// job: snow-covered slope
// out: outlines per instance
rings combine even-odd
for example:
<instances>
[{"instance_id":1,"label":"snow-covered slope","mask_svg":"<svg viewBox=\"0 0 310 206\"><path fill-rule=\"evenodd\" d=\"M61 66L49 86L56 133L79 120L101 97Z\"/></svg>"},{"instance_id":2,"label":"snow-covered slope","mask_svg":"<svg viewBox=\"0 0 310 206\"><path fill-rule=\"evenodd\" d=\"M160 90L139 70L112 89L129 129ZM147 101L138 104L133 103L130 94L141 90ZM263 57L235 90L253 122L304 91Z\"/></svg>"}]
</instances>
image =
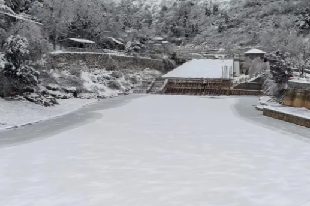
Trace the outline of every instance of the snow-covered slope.
<instances>
[{"instance_id":1,"label":"snow-covered slope","mask_svg":"<svg viewBox=\"0 0 310 206\"><path fill-rule=\"evenodd\" d=\"M162 5L165 5L170 6L174 4L175 3L182 2L182 0L146 0L148 1L142 0L132 0L132 3L135 5L141 5L149 7L153 11L159 10ZM229 6L229 4L231 0L191 0L197 3L202 3L209 2L216 3L220 5L220 7L225 7ZM122 0L113 0L116 2L120 2Z\"/></svg>"}]
</instances>

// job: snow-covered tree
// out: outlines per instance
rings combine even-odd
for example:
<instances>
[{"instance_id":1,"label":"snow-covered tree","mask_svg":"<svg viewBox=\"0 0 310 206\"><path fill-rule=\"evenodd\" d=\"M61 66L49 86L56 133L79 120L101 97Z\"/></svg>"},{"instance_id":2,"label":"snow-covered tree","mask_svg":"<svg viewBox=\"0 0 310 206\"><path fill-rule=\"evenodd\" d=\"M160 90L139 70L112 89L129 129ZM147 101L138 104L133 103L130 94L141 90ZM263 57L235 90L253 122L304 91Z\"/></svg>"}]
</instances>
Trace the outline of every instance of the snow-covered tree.
<instances>
[{"instance_id":1,"label":"snow-covered tree","mask_svg":"<svg viewBox=\"0 0 310 206\"><path fill-rule=\"evenodd\" d=\"M39 72L32 67L27 65L26 64L27 57L29 53L28 47L28 43L27 39L18 35L14 36L12 34L7 40L5 44L5 53L4 57L5 57L7 61L4 65L0 73L0 76L3 78L0 85L1 89L0 95L8 96L17 94L21 94L26 89L37 85L38 83Z\"/></svg>"},{"instance_id":2,"label":"snow-covered tree","mask_svg":"<svg viewBox=\"0 0 310 206\"><path fill-rule=\"evenodd\" d=\"M260 58L255 58L255 59L251 61L250 65L251 65L249 69L249 75L255 75L260 73L264 73L267 69L267 65L266 62L265 62Z\"/></svg>"},{"instance_id":3,"label":"snow-covered tree","mask_svg":"<svg viewBox=\"0 0 310 206\"><path fill-rule=\"evenodd\" d=\"M289 54L284 52L277 51L277 52L266 55L266 59L269 63L270 69L270 71L266 73L266 80L264 86L264 90L267 94L272 95L278 98L279 102L283 100L283 96L288 82L289 78L292 77L292 65L290 61Z\"/></svg>"},{"instance_id":4,"label":"snow-covered tree","mask_svg":"<svg viewBox=\"0 0 310 206\"><path fill-rule=\"evenodd\" d=\"M28 48L29 52L29 59L33 61L34 62L41 59L43 55L48 55L51 48L47 37L44 35L42 27L39 25L29 22L19 21L21 22L18 22L14 25L12 27L9 31L8 33L12 35L19 35L24 37L28 40L29 44Z\"/></svg>"},{"instance_id":5,"label":"snow-covered tree","mask_svg":"<svg viewBox=\"0 0 310 206\"><path fill-rule=\"evenodd\" d=\"M41 2L37 2L32 8L30 12L33 16L34 15L40 19L44 25L45 28L48 33L53 44L55 50L60 39L65 38L68 33L68 28L72 20L73 16L72 12L75 4L74 5L75 1L71 0L65 0L67 1L59 0L44 0ZM86 3L89 1L83 1Z\"/></svg>"},{"instance_id":6,"label":"snow-covered tree","mask_svg":"<svg viewBox=\"0 0 310 206\"><path fill-rule=\"evenodd\" d=\"M13 35L6 40L5 46L4 44L5 50L5 58L6 58L8 62L12 63L15 66L13 67L19 68L25 61L28 58L29 52L28 48L29 44L27 39L18 35L15 36Z\"/></svg>"}]
</instances>

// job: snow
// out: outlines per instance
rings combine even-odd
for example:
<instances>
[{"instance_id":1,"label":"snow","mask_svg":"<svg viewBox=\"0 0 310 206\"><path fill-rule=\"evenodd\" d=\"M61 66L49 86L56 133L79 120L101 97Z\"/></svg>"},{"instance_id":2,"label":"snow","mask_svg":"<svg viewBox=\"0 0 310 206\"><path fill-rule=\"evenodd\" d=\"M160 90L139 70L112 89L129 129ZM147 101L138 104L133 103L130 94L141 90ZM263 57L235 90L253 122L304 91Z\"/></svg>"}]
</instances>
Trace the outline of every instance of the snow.
<instances>
[{"instance_id":1,"label":"snow","mask_svg":"<svg viewBox=\"0 0 310 206\"><path fill-rule=\"evenodd\" d=\"M154 37L153 40L156 41L163 41L165 39L161 37Z\"/></svg>"},{"instance_id":2,"label":"snow","mask_svg":"<svg viewBox=\"0 0 310 206\"><path fill-rule=\"evenodd\" d=\"M95 44L95 42L90 40L77 38L69 38L70 40L81 43L91 44Z\"/></svg>"},{"instance_id":3,"label":"snow","mask_svg":"<svg viewBox=\"0 0 310 206\"><path fill-rule=\"evenodd\" d=\"M263 54L267 53L263 51L258 49L252 49L244 53L247 54Z\"/></svg>"},{"instance_id":4,"label":"snow","mask_svg":"<svg viewBox=\"0 0 310 206\"><path fill-rule=\"evenodd\" d=\"M263 96L259 98L259 101L260 105L267 106L279 107L282 106L281 104L277 102L270 96Z\"/></svg>"},{"instance_id":5,"label":"snow","mask_svg":"<svg viewBox=\"0 0 310 206\"><path fill-rule=\"evenodd\" d=\"M124 45L122 42L112 37L109 37L112 41L118 44L123 45Z\"/></svg>"},{"instance_id":6,"label":"snow","mask_svg":"<svg viewBox=\"0 0 310 206\"><path fill-rule=\"evenodd\" d=\"M40 25L44 25L42 23L38 22L35 21L28 18L24 15L23 17L23 14L17 15L19 14L14 13L14 11L13 11L8 7L4 5L0 5L0 14L1 14L15 18L20 20L25 21L36 24Z\"/></svg>"},{"instance_id":7,"label":"snow","mask_svg":"<svg viewBox=\"0 0 310 206\"><path fill-rule=\"evenodd\" d=\"M86 90L90 92L95 93L102 97L106 97L105 98L118 96L120 92L120 90L115 90L111 89L105 84L106 80L107 79L103 79L102 82L101 82L97 80L94 81L94 77L95 79L98 74L92 74L88 72L82 72L81 74L81 78L83 82L83 85ZM105 72L100 75L108 74ZM114 81L119 82L118 80L114 80ZM124 90L126 89L121 89Z\"/></svg>"},{"instance_id":8,"label":"snow","mask_svg":"<svg viewBox=\"0 0 310 206\"><path fill-rule=\"evenodd\" d=\"M310 84L310 83L309 79L305 78L297 78L295 79L296 78L289 80L289 82L300 83L306 84Z\"/></svg>"},{"instance_id":9,"label":"snow","mask_svg":"<svg viewBox=\"0 0 310 206\"><path fill-rule=\"evenodd\" d=\"M268 106L270 105L264 107L264 108L283 113L291 115L298 117L301 117L306 119L310 119L310 110L309 110L306 108L298 108L294 107L280 106L274 107L276 106Z\"/></svg>"},{"instance_id":10,"label":"snow","mask_svg":"<svg viewBox=\"0 0 310 206\"><path fill-rule=\"evenodd\" d=\"M59 50L51 52L51 54L57 54L55 55L60 54L105 54L117 56L132 57L134 56L129 56L123 53L117 53L119 52L112 53L108 53L104 52L106 50L102 50L103 52L91 52L93 51L85 52L74 52L66 51Z\"/></svg>"},{"instance_id":11,"label":"snow","mask_svg":"<svg viewBox=\"0 0 310 206\"><path fill-rule=\"evenodd\" d=\"M0 68L4 68L6 60L5 61L4 54L0 53Z\"/></svg>"},{"instance_id":12,"label":"snow","mask_svg":"<svg viewBox=\"0 0 310 206\"><path fill-rule=\"evenodd\" d=\"M202 206L297 206L309 201L310 181L310 145L293 137L291 133L261 125L238 116L234 110L234 105L239 103L238 98L216 98L177 96L158 96L154 95L138 98L116 107L104 110L104 102L91 113L97 114L100 118L58 133L54 132L43 138L10 147L0 149L0 205L19 206L53 206L57 205L92 206L158 206L162 205L169 206Z\"/></svg>"},{"instance_id":13,"label":"snow","mask_svg":"<svg viewBox=\"0 0 310 206\"><path fill-rule=\"evenodd\" d=\"M0 130L12 128L30 124L53 118L75 111L80 108L88 104L98 101L93 99L91 100L74 99L62 100L56 100L61 104L53 107L45 107L26 101L7 101L1 98L0 99Z\"/></svg>"},{"instance_id":14,"label":"snow","mask_svg":"<svg viewBox=\"0 0 310 206\"><path fill-rule=\"evenodd\" d=\"M301 108L291 107L285 106L275 101L272 97L268 96L263 96L259 98L260 105L257 105L257 108L264 109L268 109L291 115L308 119L310 119L310 110L309 110L306 108Z\"/></svg>"},{"instance_id":15,"label":"snow","mask_svg":"<svg viewBox=\"0 0 310 206\"><path fill-rule=\"evenodd\" d=\"M230 77L229 73L233 72L232 71L233 65L233 60L227 59L223 60L205 59L194 59L184 64L172 71L163 76L165 77L169 77L188 78L230 78ZM227 66L227 70L232 72L223 72L223 67L224 67Z\"/></svg>"}]
</instances>

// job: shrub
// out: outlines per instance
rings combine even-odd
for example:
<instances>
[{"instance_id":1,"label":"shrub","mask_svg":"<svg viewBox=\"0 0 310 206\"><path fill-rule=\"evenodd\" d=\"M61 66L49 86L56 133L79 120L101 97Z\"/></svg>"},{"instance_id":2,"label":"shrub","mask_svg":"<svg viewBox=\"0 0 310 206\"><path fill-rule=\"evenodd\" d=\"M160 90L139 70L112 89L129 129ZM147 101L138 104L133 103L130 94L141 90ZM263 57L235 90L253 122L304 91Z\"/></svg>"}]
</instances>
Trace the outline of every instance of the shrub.
<instances>
[{"instance_id":1,"label":"shrub","mask_svg":"<svg viewBox=\"0 0 310 206\"><path fill-rule=\"evenodd\" d=\"M7 40L4 46L5 48L5 58L6 58L8 62L12 63L14 66L18 68L19 67L23 64L28 57L29 52L28 48L29 44L27 39L18 35L14 36L15 35L11 35Z\"/></svg>"}]
</instances>

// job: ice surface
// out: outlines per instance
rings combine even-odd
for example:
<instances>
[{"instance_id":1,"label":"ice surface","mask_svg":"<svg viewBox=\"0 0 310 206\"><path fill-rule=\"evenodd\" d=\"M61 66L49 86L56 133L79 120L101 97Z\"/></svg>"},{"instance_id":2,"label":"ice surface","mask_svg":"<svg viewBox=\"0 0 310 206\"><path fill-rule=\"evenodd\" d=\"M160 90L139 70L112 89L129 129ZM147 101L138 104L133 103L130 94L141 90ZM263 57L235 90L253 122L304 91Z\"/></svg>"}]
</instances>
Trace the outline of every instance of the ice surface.
<instances>
[{"instance_id":1,"label":"ice surface","mask_svg":"<svg viewBox=\"0 0 310 206\"><path fill-rule=\"evenodd\" d=\"M233 66L233 60L227 60L200 59L194 59L180 66L174 70L163 76L166 77L171 77L190 78L229 78L229 71ZM223 67L225 67L226 65L228 71L226 75L223 72Z\"/></svg>"},{"instance_id":2,"label":"ice surface","mask_svg":"<svg viewBox=\"0 0 310 206\"><path fill-rule=\"evenodd\" d=\"M309 200L310 182L310 145L302 141L292 138L290 134L274 129L266 128L238 116L233 109L237 99L233 98L211 98L176 96L147 96L133 100L124 106L95 112L102 115L101 119L56 135L18 146L0 149L0 205L11 206L100 206L104 205L115 206L252 206L297 206Z\"/></svg>"}]
</instances>

